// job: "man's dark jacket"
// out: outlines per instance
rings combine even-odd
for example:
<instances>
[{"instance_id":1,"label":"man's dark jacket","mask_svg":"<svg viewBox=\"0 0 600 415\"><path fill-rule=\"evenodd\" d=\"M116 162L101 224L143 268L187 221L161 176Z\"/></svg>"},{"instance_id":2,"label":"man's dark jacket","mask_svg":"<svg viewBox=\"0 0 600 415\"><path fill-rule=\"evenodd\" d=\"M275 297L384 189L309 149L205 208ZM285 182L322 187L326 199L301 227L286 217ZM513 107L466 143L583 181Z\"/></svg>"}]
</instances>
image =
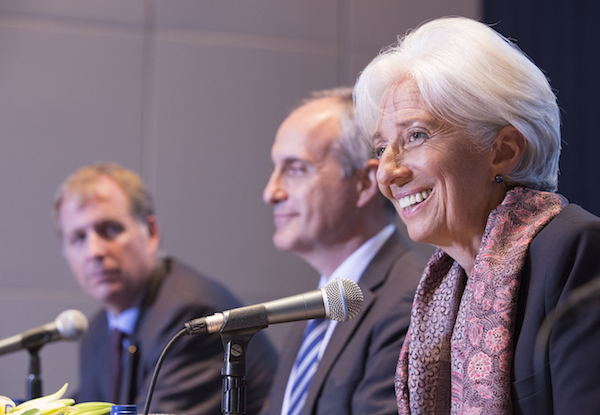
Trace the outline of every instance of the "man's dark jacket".
<instances>
[{"instance_id":1,"label":"man's dark jacket","mask_svg":"<svg viewBox=\"0 0 600 415\"><path fill-rule=\"evenodd\" d=\"M364 271L358 283L364 295L364 302L360 312L355 318L337 324L310 385L306 402L301 414L327 414L332 415L363 414L367 415L397 414L396 400L394 394L394 377L396 364L409 322L411 307L416 287L425 267L425 261L412 252L396 232L385 243ZM305 322L291 324L290 334L281 354L279 365L264 414L269 415L280 414L287 381L302 340Z\"/></svg>"},{"instance_id":2,"label":"man's dark jacket","mask_svg":"<svg viewBox=\"0 0 600 415\"><path fill-rule=\"evenodd\" d=\"M121 384L121 403L137 403L138 413L142 413L153 371L165 346L184 326L187 321L240 306L240 302L222 285L196 272L172 259L166 259L163 271L155 272L147 287L134 333L129 339L133 346L126 351L124 373ZM150 408L150 413L162 413L196 415L221 414L221 399L222 393L221 370L224 365L224 352L220 334L202 336L186 336L180 339L168 353L160 369ZM89 329L81 344L81 382L76 401L111 401L111 350L107 319L105 311L100 311L91 322ZM256 414L261 406L271 383L276 364L276 352L263 333L258 333L251 339L247 353L247 414Z\"/></svg>"}]
</instances>

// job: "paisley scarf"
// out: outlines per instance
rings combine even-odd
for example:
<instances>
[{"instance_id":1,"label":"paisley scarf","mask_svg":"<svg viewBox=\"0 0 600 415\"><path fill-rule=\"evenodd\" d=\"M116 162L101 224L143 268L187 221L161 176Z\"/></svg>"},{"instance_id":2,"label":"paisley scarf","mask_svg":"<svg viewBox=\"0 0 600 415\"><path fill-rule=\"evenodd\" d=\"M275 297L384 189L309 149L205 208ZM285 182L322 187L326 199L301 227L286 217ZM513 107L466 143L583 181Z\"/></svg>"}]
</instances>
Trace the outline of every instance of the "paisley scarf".
<instances>
[{"instance_id":1,"label":"paisley scarf","mask_svg":"<svg viewBox=\"0 0 600 415\"><path fill-rule=\"evenodd\" d=\"M486 414L512 414L511 371L513 359L513 336L520 277L529 245L538 232L566 206L567 200L561 195L522 188L514 188L508 192L504 200L489 215L479 251L471 275L468 279L464 270L440 248L435 251L426 268L417 290L412 308L409 330L402 348L396 372L395 385L399 414Z\"/></svg>"}]
</instances>

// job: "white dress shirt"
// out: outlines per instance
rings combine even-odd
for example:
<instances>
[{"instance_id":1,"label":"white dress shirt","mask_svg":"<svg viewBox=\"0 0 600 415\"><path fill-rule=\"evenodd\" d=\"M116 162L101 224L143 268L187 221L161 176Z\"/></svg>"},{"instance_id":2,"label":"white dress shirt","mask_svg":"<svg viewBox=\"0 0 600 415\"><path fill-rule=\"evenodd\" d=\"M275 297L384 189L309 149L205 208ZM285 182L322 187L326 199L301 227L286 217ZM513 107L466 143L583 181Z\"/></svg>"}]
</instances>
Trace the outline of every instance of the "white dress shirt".
<instances>
[{"instance_id":1,"label":"white dress shirt","mask_svg":"<svg viewBox=\"0 0 600 415\"><path fill-rule=\"evenodd\" d=\"M333 279L338 278L345 278L357 283L367 267L384 244L394 232L395 228L393 224L389 224L378 233L367 241L342 262L338 268L333 272L329 278L321 275L318 288L322 288L327 283ZM293 367L289 377L284 396L281 414L284 415L288 413L291 390L296 373L296 368ZM318 359L320 361L324 353L338 322L333 320L330 323L319 350Z\"/></svg>"}]
</instances>

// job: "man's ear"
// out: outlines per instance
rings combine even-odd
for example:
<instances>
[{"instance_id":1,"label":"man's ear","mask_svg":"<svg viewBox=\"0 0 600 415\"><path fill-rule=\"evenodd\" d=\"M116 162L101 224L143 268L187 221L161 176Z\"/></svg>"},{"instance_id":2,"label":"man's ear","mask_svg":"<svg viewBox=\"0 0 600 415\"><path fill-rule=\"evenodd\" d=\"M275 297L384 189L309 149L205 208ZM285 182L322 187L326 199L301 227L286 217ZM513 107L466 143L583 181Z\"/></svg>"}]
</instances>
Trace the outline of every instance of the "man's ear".
<instances>
[{"instance_id":1,"label":"man's ear","mask_svg":"<svg viewBox=\"0 0 600 415\"><path fill-rule=\"evenodd\" d=\"M357 185L358 194L357 207L361 208L367 204L373 197L379 193L379 191L376 176L377 169L379 165L379 161L375 159L368 159L358 173L359 175Z\"/></svg>"},{"instance_id":2,"label":"man's ear","mask_svg":"<svg viewBox=\"0 0 600 415\"><path fill-rule=\"evenodd\" d=\"M498 174L505 176L511 173L518 164L522 158L526 147L526 141L522 133L518 131L515 127L509 125L501 129L494 140L492 158L493 158L492 165L494 176Z\"/></svg>"},{"instance_id":3,"label":"man's ear","mask_svg":"<svg viewBox=\"0 0 600 415\"><path fill-rule=\"evenodd\" d=\"M146 224L148 233L148 241L149 245L152 250L158 250L160 243L160 229L157 218L154 214L147 216L146 220Z\"/></svg>"}]
</instances>

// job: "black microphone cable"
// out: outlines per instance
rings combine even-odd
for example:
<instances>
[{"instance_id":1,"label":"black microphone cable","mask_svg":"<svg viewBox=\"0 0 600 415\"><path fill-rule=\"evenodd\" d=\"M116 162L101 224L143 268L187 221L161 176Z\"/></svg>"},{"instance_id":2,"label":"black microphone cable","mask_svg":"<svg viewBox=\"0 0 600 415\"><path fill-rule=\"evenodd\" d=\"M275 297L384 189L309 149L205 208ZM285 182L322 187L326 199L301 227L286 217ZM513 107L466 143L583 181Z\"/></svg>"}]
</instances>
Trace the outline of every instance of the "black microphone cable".
<instances>
[{"instance_id":1,"label":"black microphone cable","mask_svg":"<svg viewBox=\"0 0 600 415\"><path fill-rule=\"evenodd\" d=\"M177 333L169 342L165 347L162 352L156 364L149 387L147 394L145 405L143 411L143 415L148 415L150 405L158 374L166 356L169 351L177 341L184 337L187 333L186 329L184 328Z\"/></svg>"},{"instance_id":2,"label":"black microphone cable","mask_svg":"<svg viewBox=\"0 0 600 415\"><path fill-rule=\"evenodd\" d=\"M585 305L593 304L593 300L600 301L600 277L597 277L589 282L573 290L564 301L560 302L546 317L539 328L536 340L533 359L536 389L539 391L545 389L545 372L544 368L547 358L549 341L552 329L557 323L559 319ZM536 413L547 413L547 402L542 400L541 393L536 403Z\"/></svg>"},{"instance_id":3,"label":"black microphone cable","mask_svg":"<svg viewBox=\"0 0 600 415\"><path fill-rule=\"evenodd\" d=\"M176 342L187 334L192 335L208 334L220 332L223 340L223 332L233 333L242 331L254 329L259 330L266 327L270 324L290 321L309 320L317 317L318 311L325 317L338 321L345 321L357 315L363 302L363 295L358 285L350 280L337 278L318 290L298 295L251 306L240 307L210 316L198 318L185 323L185 327L174 336L163 350L156 365L147 394L143 415L148 415L151 400L160 368L168 352ZM270 315L273 321L268 321Z\"/></svg>"}]
</instances>

